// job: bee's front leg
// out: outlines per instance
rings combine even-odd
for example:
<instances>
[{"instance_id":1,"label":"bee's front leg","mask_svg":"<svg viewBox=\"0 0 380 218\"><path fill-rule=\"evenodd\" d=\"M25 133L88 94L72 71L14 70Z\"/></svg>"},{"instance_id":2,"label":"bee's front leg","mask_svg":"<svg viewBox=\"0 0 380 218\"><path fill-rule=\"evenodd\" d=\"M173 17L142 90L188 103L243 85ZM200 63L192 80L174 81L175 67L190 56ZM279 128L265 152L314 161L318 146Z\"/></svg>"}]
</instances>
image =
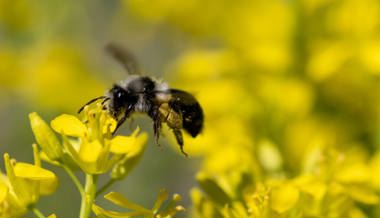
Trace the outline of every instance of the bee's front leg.
<instances>
[{"instance_id":1,"label":"bee's front leg","mask_svg":"<svg viewBox=\"0 0 380 218\"><path fill-rule=\"evenodd\" d=\"M134 107L130 106L126 108L121 118L119 119L118 119L116 127L114 131L113 130L113 135L115 135L120 126L121 126L130 115L133 110L133 108ZM115 115L114 117L116 117Z\"/></svg>"}]
</instances>

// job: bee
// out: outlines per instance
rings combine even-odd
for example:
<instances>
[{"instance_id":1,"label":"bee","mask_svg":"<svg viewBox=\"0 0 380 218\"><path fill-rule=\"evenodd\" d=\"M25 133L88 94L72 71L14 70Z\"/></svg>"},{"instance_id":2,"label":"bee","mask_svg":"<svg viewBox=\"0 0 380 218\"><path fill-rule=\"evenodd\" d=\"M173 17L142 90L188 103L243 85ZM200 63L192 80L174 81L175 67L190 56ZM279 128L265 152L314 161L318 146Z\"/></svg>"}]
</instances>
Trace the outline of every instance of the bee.
<instances>
[{"instance_id":1,"label":"bee","mask_svg":"<svg viewBox=\"0 0 380 218\"><path fill-rule=\"evenodd\" d=\"M126 70L130 75L125 80L113 85L113 87L107 91L105 95L92 99L79 109L78 114L84 109L84 107L98 100L103 99L102 104L111 116L118 122L114 133L133 113L142 113L148 115L152 120L155 139L156 144L159 145L158 141L161 131L162 123L166 123L173 133L182 153L187 156L183 148L184 144L182 130L195 137L202 131L204 118L203 111L199 103L195 97L188 92L178 89L172 89L165 82L159 81L151 77L141 75L141 71L133 55L127 50L113 44L109 44L106 49L117 61L121 63Z\"/></svg>"}]
</instances>

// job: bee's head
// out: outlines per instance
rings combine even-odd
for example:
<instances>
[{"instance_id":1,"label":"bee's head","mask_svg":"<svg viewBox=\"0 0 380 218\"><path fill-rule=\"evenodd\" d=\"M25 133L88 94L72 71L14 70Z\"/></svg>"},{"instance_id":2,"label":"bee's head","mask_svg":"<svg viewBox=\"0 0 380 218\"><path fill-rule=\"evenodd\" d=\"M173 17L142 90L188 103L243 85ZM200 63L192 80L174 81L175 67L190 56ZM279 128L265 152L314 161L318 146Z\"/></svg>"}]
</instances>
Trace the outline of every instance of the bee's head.
<instances>
[{"instance_id":1,"label":"bee's head","mask_svg":"<svg viewBox=\"0 0 380 218\"><path fill-rule=\"evenodd\" d=\"M117 119L118 118L125 112L132 109L135 104L136 104L138 99L136 95L135 95L129 91L124 89L118 85L114 85L109 91L107 95L110 99L109 103L107 106L108 110L113 117Z\"/></svg>"}]
</instances>

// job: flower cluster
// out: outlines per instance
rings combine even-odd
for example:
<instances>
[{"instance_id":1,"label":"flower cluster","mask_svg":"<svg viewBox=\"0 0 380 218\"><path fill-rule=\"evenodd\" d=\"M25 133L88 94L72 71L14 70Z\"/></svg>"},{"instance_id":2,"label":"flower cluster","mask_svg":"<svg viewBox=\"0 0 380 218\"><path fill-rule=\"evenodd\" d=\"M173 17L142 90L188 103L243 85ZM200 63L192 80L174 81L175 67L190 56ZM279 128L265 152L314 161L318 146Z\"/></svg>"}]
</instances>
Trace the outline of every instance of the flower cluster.
<instances>
[{"instance_id":1,"label":"flower cluster","mask_svg":"<svg viewBox=\"0 0 380 218\"><path fill-rule=\"evenodd\" d=\"M125 20L138 22L138 33L131 29L130 43L138 45L154 45L159 38L171 43L161 43L162 57L173 56L169 72L177 78L170 85L191 92L200 101L205 113L205 127L203 133L195 139L184 135L189 157L200 156L201 164L197 178L199 185L191 191L194 208L192 217L291 217L380 217L379 193L380 189L380 107L380 39L380 2L375 0L301 0L295 1L273 0L262 1L258 0L178 1L122 0L118 11L106 1L84 3L100 9L99 14L106 12L112 25L107 22L97 22L98 28L80 28L88 25L87 13L66 13L67 6L75 7L76 2L65 2L65 7L58 7L62 13L53 13L60 19L51 19L51 13L39 13L52 6L49 0L34 5L26 0L2 0L0 4L0 27L5 30L0 51L0 85L4 90L36 104L61 109L77 105L85 98L104 90L103 84L90 74L97 70L114 71L111 66L93 60L92 49L100 46L89 40L84 47L82 39L96 33L113 32L125 29ZM138 206L113 193L105 197L113 203L127 210L122 212L110 211L96 204L90 205L96 194L95 188L99 176L110 173L109 182L96 192L101 192L116 181L125 178L143 155L145 136L136 130L131 136L118 138L111 135L115 122L104 113L87 109L82 120L68 115L59 116L49 126L36 113L30 116L42 160L63 168L69 173L82 195L83 216L87 216L92 207L99 217L140 215L145 216L165 216L166 212L159 213ZM21 213L7 213L16 216L34 208L40 192L34 191L30 200L14 192L8 169L1 187L2 208L13 208ZM68 42L49 34L61 34L60 28L66 29L67 23L75 20L74 34L85 34L85 37L74 37ZM78 181L72 171L85 172L87 180L85 188ZM11 160L9 165L16 169L17 163ZM104 16L94 16L96 22ZM49 43L44 41L48 32Z\"/></svg>"},{"instance_id":2,"label":"flower cluster","mask_svg":"<svg viewBox=\"0 0 380 218\"><path fill-rule=\"evenodd\" d=\"M277 217L281 218L302 217L337 217L358 218L367 216L362 205L375 206L380 203L379 188L379 178L370 177L378 171L378 157L368 160L357 157L357 153L341 152L327 148L323 149L319 148L309 153L304 166L304 171L295 177L285 176L269 177L261 179L255 178L252 172L233 173L222 175L216 175L200 173L197 178L201 188L192 190L192 198L195 205L194 217L223 217L228 218L251 217Z\"/></svg>"},{"instance_id":3,"label":"flower cluster","mask_svg":"<svg viewBox=\"0 0 380 218\"><path fill-rule=\"evenodd\" d=\"M186 2L180 8L175 0L168 0L163 4L156 2L143 7L147 1L124 1L125 5L140 17L153 23L165 23L180 32L184 30L197 46L211 39L216 39L218 46L187 48L172 65L171 72L175 72L177 82L176 86L195 93L205 111L205 128L203 134L195 139L185 138L189 154L204 157L198 177L199 187L192 190L195 217L379 217L378 180L379 126L379 53L378 26L380 4L371 0L355 1L351 0L331 1L255 1L237 0L232 5L230 1ZM160 8L152 12L152 8Z\"/></svg>"},{"instance_id":4,"label":"flower cluster","mask_svg":"<svg viewBox=\"0 0 380 218\"><path fill-rule=\"evenodd\" d=\"M144 217L172 217L177 213L185 209L177 204L181 197L175 194L173 198L164 208L160 208L168 196L166 191L161 191L154 207L150 210L136 204L131 203L119 193L113 192L106 194L105 198L118 205L133 210L132 212L120 213L109 211L95 204L96 197L117 181L124 179L137 163L144 153L147 136L146 132L139 134L139 127L130 136L112 135L116 127L116 121L99 105L93 108L85 107L82 121L74 116L65 114L57 117L48 125L36 112L29 115L31 126L37 142L33 147L35 161L34 165L11 160L8 154L4 155L6 175L1 174L0 181L0 217L8 217L21 218L30 210L39 218L45 218L42 212L37 209L37 202L41 195L51 194L57 189L58 179L54 172L41 168L41 160L64 169L73 181L81 195L82 201L79 218L87 218L91 216L92 211L99 217L126 217L144 215ZM98 188L98 176L109 173L108 182ZM85 185L81 183L73 171L80 171L84 173L86 178ZM57 216L53 214L48 218L53 218ZM58 132L60 138L56 137Z\"/></svg>"}]
</instances>

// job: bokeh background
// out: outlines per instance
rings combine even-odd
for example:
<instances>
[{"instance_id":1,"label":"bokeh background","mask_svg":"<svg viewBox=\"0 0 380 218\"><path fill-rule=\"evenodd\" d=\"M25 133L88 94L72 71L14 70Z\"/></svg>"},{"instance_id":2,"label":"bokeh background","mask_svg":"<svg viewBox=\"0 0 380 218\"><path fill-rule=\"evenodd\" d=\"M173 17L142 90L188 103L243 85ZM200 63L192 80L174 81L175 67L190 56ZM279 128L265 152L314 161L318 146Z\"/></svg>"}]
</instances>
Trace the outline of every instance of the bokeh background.
<instances>
[{"instance_id":1,"label":"bokeh background","mask_svg":"<svg viewBox=\"0 0 380 218\"><path fill-rule=\"evenodd\" d=\"M147 74L168 81L171 86L191 92L198 98L204 109L206 120L203 134L195 139L185 137L185 149L191 158L184 158L167 133L160 149L151 141L141 162L126 180L112 187L134 201L148 206L152 204L159 189L165 188L183 195L188 217L222 217L216 203L220 203L204 183L204 177L220 185L234 202L244 201L240 191L243 178L249 177L246 187L254 187L268 180L288 181L318 171L326 181L332 180L344 185L342 193L348 192L349 204L335 206L337 211L355 211L348 215L336 212L337 217L380 217L379 195L380 187L380 34L380 2L375 0L206 0L108 0L61 1L53 0L0 0L0 150L22 161L32 160L31 145L34 141L29 125L27 114L35 110L48 121L61 113L75 114L78 108L91 98L101 95L115 82L127 78L124 69L104 52L104 46L110 42L116 42L132 51ZM79 208L79 194L69 191L74 189L72 182L59 169L55 169L60 177L60 187L56 195L40 199L42 210L54 212L60 217L75 217ZM140 116L133 122L152 135L150 119ZM354 193L350 193L352 186L366 188ZM126 124L120 132L129 133L130 129ZM326 182L324 187L328 190L332 183ZM338 179L332 176L344 172ZM295 202L289 208L297 207Z\"/></svg>"}]
</instances>

